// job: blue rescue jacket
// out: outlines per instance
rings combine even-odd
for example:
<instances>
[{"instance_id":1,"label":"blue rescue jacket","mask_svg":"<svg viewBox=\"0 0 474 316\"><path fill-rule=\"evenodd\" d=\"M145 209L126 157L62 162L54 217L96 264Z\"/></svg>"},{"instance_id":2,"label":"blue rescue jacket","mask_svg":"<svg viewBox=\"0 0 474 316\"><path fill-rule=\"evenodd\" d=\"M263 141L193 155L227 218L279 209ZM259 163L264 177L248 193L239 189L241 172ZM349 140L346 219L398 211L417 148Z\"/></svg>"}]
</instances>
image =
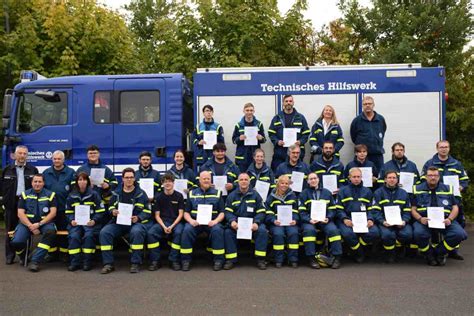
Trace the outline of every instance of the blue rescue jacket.
<instances>
[{"instance_id":1,"label":"blue rescue jacket","mask_svg":"<svg viewBox=\"0 0 474 316\"><path fill-rule=\"evenodd\" d=\"M451 156L450 155L446 161L441 161L436 153L432 158L425 163L422 170L421 180L424 181L426 180L426 176L427 170L430 166L434 166L438 168L440 175L440 182L443 182L443 176L457 175L459 178L459 182L462 187L466 189L469 184L469 178L461 162Z\"/></svg>"},{"instance_id":2,"label":"blue rescue jacket","mask_svg":"<svg viewBox=\"0 0 474 316\"><path fill-rule=\"evenodd\" d=\"M97 164L92 164L88 162L79 167L76 173L77 175L81 172L86 172L90 177L91 169L94 168L105 168L104 182L109 184L109 189L105 190L98 186L94 186L94 189L99 195L103 200L108 200L112 193L116 189L118 185L118 181L117 181L115 176L111 169L104 164L100 162Z\"/></svg>"},{"instance_id":3,"label":"blue rescue jacket","mask_svg":"<svg viewBox=\"0 0 474 316\"><path fill-rule=\"evenodd\" d=\"M426 182L422 182L421 184L415 186L411 203L412 205L417 207L417 211L422 217L427 217L427 207L444 207L444 213L446 219L450 214L454 205L458 205L457 201L453 193L453 188L440 182L435 189L436 195L436 205L433 205L431 199L431 192Z\"/></svg>"},{"instance_id":4,"label":"blue rescue jacket","mask_svg":"<svg viewBox=\"0 0 474 316\"><path fill-rule=\"evenodd\" d=\"M177 169L175 164L167 171L173 175L175 179L186 179L187 181L187 188L190 189L197 187L196 178L196 176L194 172L189 166L185 164L183 168L180 170Z\"/></svg>"},{"instance_id":5,"label":"blue rescue jacket","mask_svg":"<svg viewBox=\"0 0 474 316\"><path fill-rule=\"evenodd\" d=\"M277 196L276 193L276 189L274 189L268 196L265 203L266 209L266 218L265 220L268 225L274 225L274 221L277 220L278 209L278 205L292 205L292 219L296 221L297 226L300 220L300 217L298 209L298 203L297 198L293 191L289 188L283 197Z\"/></svg>"},{"instance_id":6,"label":"blue rescue jacket","mask_svg":"<svg viewBox=\"0 0 474 316\"><path fill-rule=\"evenodd\" d=\"M322 154L322 148L325 141L330 141L334 144L335 148L335 154L339 157L339 152L342 148L344 144L343 132L339 124L331 124L326 134L324 134L323 118L319 118L314 124L311 129L309 141L311 147L316 146L316 151L315 153L319 155Z\"/></svg>"},{"instance_id":7,"label":"blue rescue jacket","mask_svg":"<svg viewBox=\"0 0 474 316\"><path fill-rule=\"evenodd\" d=\"M135 173L135 179L138 185L140 184L140 179L153 179L154 191L154 196L148 198L155 198L161 190L161 180L159 172L153 169L154 168L150 165L149 169L148 170L144 170L140 165L138 169Z\"/></svg>"},{"instance_id":8,"label":"blue rescue jacket","mask_svg":"<svg viewBox=\"0 0 474 316\"><path fill-rule=\"evenodd\" d=\"M151 211L149 205L148 198L145 192L136 185L133 192L132 203L134 207L133 209L132 216L138 216L139 222L144 224L150 221L151 215ZM123 197L123 186L122 186L112 193L112 197L110 203L109 211L111 212L114 209L119 209L119 203L122 203ZM116 217L113 217L109 223L116 223Z\"/></svg>"},{"instance_id":9,"label":"blue rescue jacket","mask_svg":"<svg viewBox=\"0 0 474 316\"><path fill-rule=\"evenodd\" d=\"M66 201L68 196L75 181L75 170L65 165L64 164L64 168L58 173L55 172L54 167L50 167L46 169L43 173L45 185L45 188L56 193L57 205L58 211L65 211Z\"/></svg>"},{"instance_id":10,"label":"blue rescue jacket","mask_svg":"<svg viewBox=\"0 0 474 316\"><path fill-rule=\"evenodd\" d=\"M260 148L260 144L265 143L266 141L264 129L263 125L255 116L252 122L246 122L243 116L242 119L235 125L233 133L232 138L233 143L236 144L235 164L238 165L242 164L249 165L253 160L253 154L256 148ZM258 140L257 145L253 146L245 146L245 140L240 140L240 136L245 134L245 126L251 126L258 127L258 134L263 136L262 140Z\"/></svg>"},{"instance_id":11,"label":"blue rescue jacket","mask_svg":"<svg viewBox=\"0 0 474 316\"><path fill-rule=\"evenodd\" d=\"M323 175L337 175L338 187L339 189L346 184L346 180L343 175L344 169L343 165L338 158L334 156L332 161L328 168L322 156L312 162L310 166L310 171L316 173L320 180L320 187L324 187L324 180Z\"/></svg>"},{"instance_id":12,"label":"blue rescue jacket","mask_svg":"<svg viewBox=\"0 0 474 316\"><path fill-rule=\"evenodd\" d=\"M372 208L372 197L373 199L372 191L368 188L363 186L362 184L356 185L350 183L339 190L338 194L336 208L337 206L337 213L336 217L339 221L343 221L345 219L351 219L351 212L367 212L367 220L372 220L375 224L375 219L373 215Z\"/></svg>"},{"instance_id":13,"label":"blue rescue jacket","mask_svg":"<svg viewBox=\"0 0 474 316\"><path fill-rule=\"evenodd\" d=\"M24 209L26 215L31 223L38 223L49 214L51 207L56 207L57 203L55 193L44 188L38 193L33 189L29 189L23 192L20 197L18 203L18 209Z\"/></svg>"},{"instance_id":14,"label":"blue rescue jacket","mask_svg":"<svg viewBox=\"0 0 474 316\"><path fill-rule=\"evenodd\" d=\"M377 224L382 225L386 218L385 219L384 206L399 206L402 220L409 224L411 217L411 208L410 199L408 193L400 187L390 188L385 185L375 190L374 195L372 209Z\"/></svg>"},{"instance_id":15,"label":"blue rescue jacket","mask_svg":"<svg viewBox=\"0 0 474 316\"><path fill-rule=\"evenodd\" d=\"M260 224L264 223L266 215L266 210L263 204L262 198L260 196L256 191L250 188L246 193L242 193L239 189L234 190L228 197L226 201L225 213L225 217L228 225L233 221L238 221L238 217L245 217L254 219L253 223Z\"/></svg>"},{"instance_id":16,"label":"blue rescue jacket","mask_svg":"<svg viewBox=\"0 0 474 316\"><path fill-rule=\"evenodd\" d=\"M211 187L205 191L201 187L198 187L190 191L186 205L185 212L189 213L195 221L197 217L198 207L199 204L208 204L212 205L212 220L214 220L220 213L224 212L224 204L223 200L221 196L221 192Z\"/></svg>"},{"instance_id":17,"label":"blue rescue jacket","mask_svg":"<svg viewBox=\"0 0 474 316\"><path fill-rule=\"evenodd\" d=\"M354 144L354 145L365 144L368 148L368 154L384 154L385 152L383 145L384 136L387 128L385 120L383 116L375 112L375 115L370 122L362 111L352 122L350 129L351 138Z\"/></svg>"},{"instance_id":18,"label":"blue rescue jacket","mask_svg":"<svg viewBox=\"0 0 474 316\"><path fill-rule=\"evenodd\" d=\"M224 136L224 131L222 126L213 120L210 122L205 122L204 120L198 124L195 129L192 135L192 143L194 154L194 158L197 166L204 164L207 160L213 157L212 153L212 149L204 150L204 146L197 144L202 140L204 135L204 131L217 131L217 143L225 143Z\"/></svg>"},{"instance_id":19,"label":"blue rescue jacket","mask_svg":"<svg viewBox=\"0 0 474 316\"><path fill-rule=\"evenodd\" d=\"M326 217L330 220L328 221L333 221L334 217L336 213L336 206L332 194L329 190L322 188L307 188L300 194L299 199L299 211L302 224L303 223L309 223L311 219L311 201L314 200L324 201L326 204Z\"/></svg>"},{"instance_id":20,"label":"blue rescue jacket","mask_svg":"<svg viewBox=\"0 0 474 316\"><path fill-rule=\"evenodd\" d=\"M81 205L90 205L90 218L97 223L101 223L102 219L105 214L105 209L103 203L97 193L90 188L87 188L84 194L82 194L78 191L74 190L68 195L66 205L66 213L68 224L75 219L75 210L76 206Z\"/></svg>"},{"instance_id":21,"label":"blue rescue jacket","mask_svg":"<svg viewBox=\"0 0 474 316\"><path fill-rule=\"evenodd\" d=\"M416 164L405 157L404 156L401 162L395 159L389 161L384 164L379 173L379 178L378 182L383 184L384 182L385 173L388 171L396 171L398 176L400 175L400 172L406 172L414 174L414 184L420 184L420 176Z\"/></svg>"}]
</instances>

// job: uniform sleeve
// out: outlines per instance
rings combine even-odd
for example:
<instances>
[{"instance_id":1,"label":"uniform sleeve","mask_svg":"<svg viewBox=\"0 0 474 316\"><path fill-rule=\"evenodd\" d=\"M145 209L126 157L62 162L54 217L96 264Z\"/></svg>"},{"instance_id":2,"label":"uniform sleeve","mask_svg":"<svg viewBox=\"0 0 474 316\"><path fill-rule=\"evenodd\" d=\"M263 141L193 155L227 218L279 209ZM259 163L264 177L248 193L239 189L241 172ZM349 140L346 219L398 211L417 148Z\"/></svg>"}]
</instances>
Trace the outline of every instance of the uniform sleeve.
<instances>
[{"instance_id":1,"label":"uniform sleeve","mask_svg":"<svg viewBox=\"0 0 474 316\"><path fill-rule=\"evenodd\" d=\"M257 142L260 144L265 143L266 141L265 133L263 124L261 123L263 122L259 122L258 128L259 130L258 134L262 136L263 138Z\"/></svg>"},{"instance_id":2,"label":"uniform sleeve","mask_svg":"<svg viewBox=\"0 0 474 316\"><path fill-rule=\"evenodd\" d=\"M465 189L468 187L469 183L469 179L468 175L466 171L461 163L459 163L459 166L461 173L459 177L459 181L461 186Z\"/></svg>"},{"instance_id":3,"label":"uniform sleeve","mask_svg":"<svg viewBox=\"0 0 474 316\"><path fill-rule=\"evenodd\" d=\"M311 147L313 148L313 145L317 154L321 154L322 151L320 147L319 148L318 140L317 129L316 131L317 126L316 122L315 122L312 127L310 132L310 136L309 141ZM318 149L320 152L318 153Z\"/></svg>"},{"instance_id":4,"label":"uniform sleeve","mask_svg":"<svg viewBox=\"0 0 474 316\"><path fill-rule=\"evenodd\" d=\"M343 194L341 194L341 191L339 191L337 199L336 208L336 214L335 219L341 221L342 221L345 219L349 219L349 218L345 210L345 207L343 202L341 201L345 198Z\"/></svg>"},{"instance_id":5,"label":"uniform sleeve","mask_svg":"<svg viewBox=\"0 0 474 316\"><path fill-rule=\"evenodd\" d=\"M97 223L101 222L103 218L105 215L105 207L99 195L95 192L93 192L94 198L95 207L94 214L92 218L92 220L93 220Z\"/></svg>"},{"instance_id":6,"label":"uniform sleeve","mask_svg":"<svg viewBox=\"0 0 474 316\"><path fill-rule=\"evenodd\" d=\"M308 141L310 134L310 130L307 122L305 117L302 115L301 114L302 121L301 136L299 140L300 141L300 145L302 146Z\"/></svg>"},{"instance_id":7,"label":"uniform sleeve","mask_svg":"<svg viewBox=\"0 0 474 316\"><path fill-rule=\"evenodd\" d=\"M201 133L199 133L198 126L200 125L196 125L196 126L192 134L192 143L193 149L195 152L199 145L198 144L201 139L202 141L203 134Z\"/></svg>"},{"instance_id":8,"label":"uniform sleeve","mask_svg":"<svg viewBox=\"0 0 474 316\"><path fill-rule=\"evenodd\" d=\"M240 136L241 134L239 126L239 124L237 124L234 126L234 130L232 136L232 142L237 145L243 145L244 143L244 141L240 140Z\"/></svg>"},{"instance_id":9,"label":"uniform sleeve","mask_svg":"<svg viewBox=\"0 0 474 316\"><path fill-rule=\"evenodd\" d=\"M342 130L340 126L337 126L336 130L337 132L337 137L335 145L335 151L336 153L340 152L340 151L344 145L343 131Z\"/></svg>"},{"instance_id":10,"label":"uniform sleeve","mask_svg":"<svg viewBox=\"0 0 474 316\"><path fill-rule=\"evenodd\" d=\"M292 219L296 221L298 225L301 220L300 215L298 208L298 200L295 194L293 197L294 198L293 200L294 202L292 204Z\"/></svg>"},{"instance_id":11,"label":"uniform sleeve","mask_svg":"<svg viewBox=\"0 0 474 316\"><path fill-rule=\"evenodd\" d=\"M337 210L335 202L331 194L329 198L329 202L327 205L327 212L326 216L329 220L330 221L334 221L334 219L336 215Z\"/></svg>"},{"instance_id":12,"label":"uniform sleeve","mask_svg":"<svg viewBox=\"0 0 474 316\"><path fill-rule=\"evenodd\" d=\"M255 207L256 205L254 212L255 210L254 223L255 223L259 225L263 223L264 223L266 215L266 210L262 199L260 195L257 192L256 197L256 202Z\"/></svg>"},{"instance_id":13,"label":"uniform sleeve","mask_svg":"<svg viewBox=\"0 0 474 316\"><path fill-rule=\"evenodd\" d=\"M52 207L57 207L57 200L56 195L53 191L50 196L50 200L49 205L50 209Z\"/></svg>"},{"instance_id":14,"label":"uniform sleeve","mask_svg":"<svg viewBox=\"0 0 474 316\"><path fill-rule=\"evenodd\" d=\"M266 214L265 221L267 225L274 225L274 220L275 222L276 217L272 204L273 201L272 200L271 196L269 195L265 203L266 209Z\"/></svg>"},{"instance_id":15,"label":"uniform sleeve","mask_svg":"<svg viewBox=\"0 0 474 316\"><path fill-rule=\"evenodd\" d=\"M219 124L217 128L217 142L220 143L225 143L224 135L224 131L222 126Z\"/></svg>"},{"instance_id":16,"label":"uniform sleeve","mask_svg":"<svg viewBox=\"0 0 474 316\"><path fill-rule=\"evenodd\" d=\"M218 213L220 213L224 212L225 207L224 202L224 198L223 200L221 191L217 191L220 193L218 193L219 197L217 205L218 210L217 208Z\"/></svg>"},{"instance_id":17,"label":"uniform sleeve","mask_svg":"<svg viewBox=\"0 0 474 316\"><path fill-rule=\"evenodd\" d=\"M357 132L357 117L351 122L350 131L351 139L354 144L356 144Z\"/></svg>"},{"instance_id":18,"label":"uniform sleeve","mask_svg":"<svg viewBox=\"0 0 474 316\"><path fill-rule=\"evenodd\" d=\"M310 208L311 199L308 198L308 194L304 191L300 194L299 199L299 204L298 211L299 209L300 219L301 223L309 223L310 221L310 215L308 211L308 208Z\"/></svg>"},{"instance_id":19,"label":"uniform sleeve","mask_svg":"<svg viewBox=\"0 0 474 316\"><path fill-rule=\"evenodd\" d=\"M25 197L25 193L23 192L20 196L18 203L18 208L25 209L26 209Z\"/></svg>"},{"instance_id":20,"label":"uniform sleeve","mask_svg":"<svg viewBox=\"0 0 474 316\"><path fill-rule=\"evenodd\" d=\"M381 195L377 190L374 195L371 210L372 216L371 216L374 220L375 224L382 225L384 220L385 220L383 211L383 207L380 205Z\"/></svg>"},{"instance_id":21,"label":"uniform sleeve","mask_svg":"<svg viewBox=\"0 0 474 316\"><path fill-rule=\"evenodd\" d=\"M268 134L270 139L274 146L278 146L278 141L281 140L283 140L278 137L278 130L282 128L281 123L278 119L278 118L276 115L272 120L268 130Z\"/></svg>"},{"instance_id":22,"label":"uniform sleeve","mask_svg":"<svg viewBox=\"0 0 474 316\"><path fill-rule=\"evenodd\" d=\"M74 221L74 217L75 211L74 213L74 208L72 205L72 201L70 197L68 196L66 200L65 210L65 214L67 222L70 223L73 219Z\"/></svg>"},{"instance_id":23,"label":"uniform sleeve","mask_svg":"<svg viewBox=\"0 0 474 316\"><path fill-rule=\"evenodd\" d=\"M406 194L405 199L405 204L401 206L402 210L402 220L406 222L407 225L410 222L411 218L411 206L409 194Z\"/></svg>"},{"instance_id":24,"label":"uniform sleeve","mask_svg":"<svg viewBox=\"0 0 474 316\"><path fill-rule=\"evenodd\" d=\"M232 204L233 200L231 197L228 197L225 204L225 216L226 222L230 224L233 221L237 221L237 217L235 214L235 210L236 210Z\"/></svg>"},{"instance_id":25,"label":"uniform sleeve","mask_svg":"<svg viewBox=\"0 0 474 316\"><path fill-rule=\"evenodd\" d=\"M118 209L118 195L114 193L113 193L109 204L109 208L108 208L107 212L112 213L112 212L114 209Z\"/></svg>"},{"instance_id":26,"label":"uniform sleeve","mask_svg":"<svg viewBox=\"0 0 474 316\"><path fill-rule=\"evenodd\" d=\"M108 192L113 191L117 188L118 184L118 182L114 174L110 168L106 167L106 172L105 176L104 181L110 185L109 189L107 190Z\"/></svg>"},{"instance_id":27,"label":"uniform sleeve","mask_svg":"<svg viewBox=\"0 0 474 316\"><path fill-rule=\"evenodd\" d=\"M148 198L146 194L147 193L143 193L139 198L137 202L135 202L135 207L138 208L138 213L137 215L140 220L140 222L150 219L151 215L151 211L149 208Z\"/></svg>"},{"instance_id":28,"label":"uniform sleeve","mask_svg":"<svg viewBox=\"0 0 474 316\"><path fill-rule=\"evenodd\" d=\"M153 199L160 191L161 193L161 178L159 172L157 172L154 178L153 182L154 190L154 194ZM151 198L153 197L148 197Z\"/></svg>"}]
</instances>

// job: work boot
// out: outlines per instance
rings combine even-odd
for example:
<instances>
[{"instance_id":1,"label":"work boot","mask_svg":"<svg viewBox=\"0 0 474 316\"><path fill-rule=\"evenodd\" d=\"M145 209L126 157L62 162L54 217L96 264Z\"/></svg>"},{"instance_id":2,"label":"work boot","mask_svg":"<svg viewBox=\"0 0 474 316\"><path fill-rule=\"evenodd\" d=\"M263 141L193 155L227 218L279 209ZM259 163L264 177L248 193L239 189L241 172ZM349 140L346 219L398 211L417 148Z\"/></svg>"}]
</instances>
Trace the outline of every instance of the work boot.
<instances>
[{"instance_id":1,"label":"work boot","mask_svg":"<svg viewBox=\"0 0 474 316\"><path fill-rule=\"evenodd\" d=\"M290 266L293 268L298 268L298 262L290 262Z\"/></svg>"},{"instance_id":2,"label":"work boot","mask_svg":"<svg viewBox=\"0 0 474 316\"><path fill-rule=\"evenodd\" d=\"M450 258L456 260L464 260L464 257L463 256L459 254L458 250L454 250L448 253L448 258Z\"/></svg>"},{"instance_id":3,"label":"work boot","mask_svg":"<svg viewBox=\"0 0 474 316\"><path fill-rule=\"evenodd\" d=\"M104 265L101 271L101 274L108 274L114 271L115 270L113 265L107 264L105 265Z\"/></svg>"},{"instance_id":4,"label":"work boot","mask_svg":"<svg viewBox=\"0 0 474 316\"><path fill-rule=\"evenodd\" d=\"M275 267L279 269L280 268L282 268L283 264L284 263L279 262L275 262Z\"/></svg>"},{"instance_id":5,"label":"work boot","mask_svg":"<svg viewBox=\"0 0 474 316\"><path fill-rule=\"evenodd\" d=\"M151 261L153 262L149 265L148 270L151 271L155 271L161 268L161 263L158 261Z\"/></svg>"},{"instance_id":6,"label":"work boot","mask_svg":"<svg viewBox=\"0 0 474 316\"><path fill-rule=\"evenodd\" d=\"M175 261L176 262L172 262L171 267L174 271L178 271L181 270L181 266L180 263Z\"/></svg>"},{"instance_id":7,"label":"work boot","mask_svg":"<svg viewBox=\"0 0 474 316\"><path fill-rule=\"evenodd\" d=\"M320 269L320 266L316 259L317 258L312 257L310 258L310 262L309 264L312 269Z\"/></svg>"},{"instance_id":8,"label":"work boot","mask_svg":"<svg viewBox=\"0 0 474 316\"><path fill-rule=\"evenodd\" d=\"M257 264L258 269L262 270L266 270L267 269L267 265L265 260L259 260L258 259Z\"/></svg>"},{"instance_id":9,"label":"work boot","mask_svg":"<svg viewBox=\"0 0 474 316\"><path fill-rule=\"evenodd\" d=\"M429 254L431 255L427 255L426 258L427 264L430 266L434 266L438 265L438 263L435 259L433 255Z\"/></svg>"},{"instance_id":10,"label":"work boot","mask_svg":"<svg viewBox=\"0 0 474 316\"><path fill-rule=\"evenodd\" d=\"M221 261L215 261L213 267L213 269L214 271L218 271L222 270L223 266L223 262Z\"/></svg>"},{"instance_id":11,"label":"work boot","mask_svg":"<svg viewBox=\"0 0 474 316\"><path fill-rule=\"evenodd\" d=\"M331 266L332 269L339 269L341 265L341 261L340 256L336 256L335 255L334 260Z\"/></svg>"},{"instance_id":12,"label":"work boot","mask_svg":"<svg viewBox=\"0 0 474 316\"><path fill-rule=\"evenodd\" d=\"M36 262L32 262L28 265L28 269L32 272L39 272L39 264Z\"/></svg>"},{"instance_id":13,"label":"work boot","mask_svg":"<svg viewBox=\"0 0 474 316\"><path fill-rule=\"evenodd\" d=\"M89 263L85 263L83 266L83 271L90 271L92 269L92 265Z\"/></svg>"},{"instance_id":14,"label":"work boot","mask_svg":"<svg viewBox=\"0 0 474 316\"><path fill-rule=\"evenodd\" d=\"M365 259L365 255L363 250L360 246L356 253L354 258L355 262L360 264L364 262Z\"/></svg>"},{"instance_id":15,"label":"work boot","mask_svg":"<svg viewBox=\"0 0 474 316\"><path fill-rule=\"evenodd\" d=\"M69 265L67 269L68 269L68 271L72 272L76 271L80 269L80 266L78 265L71 265L73 264Z\"/></svg>"},{"instance_id":16,"label":"work boot","mask_svg":"<svg viewBox=\"0 0 474 316\"><path fill-rule=\"evenodd\" d=\"M385 263L391 264L395 262L395 253L392 249L392 251L386 251Z\"/></svg>"},{"instance_id":17,"label":"work boot","mask_svg":"<svg viewBox=\"0 0 474 316\"><path fill-rule=\"evenodd\" d=\"M439 266L445 266L446 264L447 256L445 255L438 255L436 259L437 262Z\"/></svg>"},{"instance_id":18,"label":"work boot","mask_svg":"<svg viewBox=\"0 0 474 316\"><path fill-rule=\"evenodd\" d=\"M183 261L182 264L182 271L189 271L190 269L190 265L191 267L190 261Z\"/></svg>"},{"instance_id":19,"label":"work boot","mask_svg":"<svg viewBox=\"0 0 474 316\"><path fill-rule=\"evenodd\" d=\"M401 259L405 258L406 254L406 249L403 245L402 247L397 247L396 250L396 258Z\"/></svg>"},{"instance_id":20,"label":"work boot","mask_svg":"<svg viewBox=\"0 0 474 316\"><path fill-rule=\"evenodd\" d=\"M140 269L139 264L131 264L130 269L130 273L138 273Z\"/></svg>"},{"instance_id":21,"label":"work boot","mask_svg":"<svg viewBox=\"0 0 474 316\"><path fill-rule=\"evenodd\" d=\"M224 270L230 270L234 267L234 263L231 261L226 261L223 267Z\"/></svg>"},{"instance_id":22,"label":"work boot","mask_svg":"<svg viewBox=\"0 0 474 316\"><path fill-rule=\"evenodd\" d=\"M15 259L15 255L10 255L6 257L6 262L4 262L8 265L9 265L13 264Z\"/></svg>"}]
</instances>

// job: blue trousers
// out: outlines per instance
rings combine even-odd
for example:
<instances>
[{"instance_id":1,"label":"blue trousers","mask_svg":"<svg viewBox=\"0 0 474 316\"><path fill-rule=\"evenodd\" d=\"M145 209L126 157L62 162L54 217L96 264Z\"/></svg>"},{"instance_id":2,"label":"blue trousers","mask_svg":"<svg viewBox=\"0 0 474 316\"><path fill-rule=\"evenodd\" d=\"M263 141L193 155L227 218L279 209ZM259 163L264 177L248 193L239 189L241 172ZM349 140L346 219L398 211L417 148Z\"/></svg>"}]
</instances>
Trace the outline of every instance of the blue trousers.
<instances>
[{"instance_id":1,"label":"blue trousers","mask_svg":"<svg viewBox=\"0 0 474 316\"><path fill-rule=\"evenodd\" d=\"M383 154L368 154L367 159L372 162L373 162L378 171L380 171L384 164L384 159Z\"/></svg>"},{"instance_id":2,"label":"blue trousers","mask_svg":"<svg viewBox=\"0 0 474 316\"><path fill-rule=\"evenodd\" d=\"M399 228L395 226L386 227L382 225L379 225L379 228L384 249L388 251L394 250L397 242L398 242L404 245L408 245L412 242L413 236L413 229L411 225L407 223L404 227Z\"/></svg>"},{"instance_id":3,"label":"blue trousers","mask_svg":"<svg viewBox=\"0 0 474 316\"><path fill-rule=\"evenodd\" d=\"M425 254L429 256L433 254L433 250L437 255L445 255L449 251L454 250L463 240L467 239L467 234L457 221L453 221L451 224L444 229L433 229L429 227L418 222L413 222L413 237L415 242L418 246L420 252ZM430 240L433 233L440 233L444 236L444 240L434 247L435 246L430 245Z\"/></svg>"},{"instance_id":4,"label":"blue trousers","mask_svg":"<svg viewBox=\"0 0 474 316\"><path fill-rule=\"evenodd\" d=\"M279 263L283 263L284 259L285 239L287 244L288 252L287 250L288 261L293 262L298 262L299 236L298 227L297 225L291 226L281 226L271 225L270 230L272 235L273 243L274 256L275 262Z\"/></svg>"},{"instance_id":5,"label":"blue trousers","mask_svg":"<svg viewBox=\"0 0 474 316\"><path fill-rule=\"evenodd\" d=\"M131 251L131 256L130 260L132 264L142 264L142 257L147 230L146 224L139 223L135 223L130 226L113 223L108 223L100 232L99 238L101 247L103 265L109 264L114 265L113 249L114 239L129 234L129 238Z\"/></svg>"},{"instance_id":6,"label":"blue trousers","mask_svg":"<svg viewBox=\"0 0 474 316\"><path fill-rule=\"evenodd\" d=\"M183 230L181 241L181 247L180 251L181 255L181 262L190 262L192 258L193 247L197 237L200 233L205 232L209 235L209 242L211 246L215 262L223 262L224 260L225 249L224 248L224 230L223 226L219 223L211 227L201 225L194 227L190 224L186 223Z\"/></svg>"},{"instance_id":7,"label":"blue trousers","mask_svg":"<svg viewBox=\"0 0 474 316\"><path fill-rule=\"evenodd\" d=\"M346 226L343 222L339 222L338 227L345 242L349 245L352 250L358 250L361 244L364 246L375 241L379 240L380 236L380 231L376 225L371 226L368 233L354 233L352 227Z\"/></svg>"},{"instance_id":8,"label":"blue trousers","mask_svg":"<svg viewBox=\"0 0 474 316\"><path fill-rule=\"evenodd\" d=\"M326 223L328 224L318 223L315 225L308 223L304 223L302 226L304 247L306 256L315 256L316 252L316 248L317 236L317 232L324 232L323 236L327 237L329 242L329 252L334 256L338 256L342 255L342 240L341 235L337 227L333 222Z\"/></svg>"},{"instance_id":9,"label":"blue trousers","mask_svg":"<svg viewBox=\"0 0 474 316\"><path fill-rule=\"evenodd\" d=\"M56 226L52 223L47 223L40 227L39 229L42 235L41 239L33 253L31 262L41 263L51 246L55 238L56 230ZM21 254L25 249L27 241L30 237L32 233L26 226L21 223L19 223L15 229L14 236L10 244L17 253L17 254Z\"/></svg>"},{"instance_id":10,"label":"blue trousers","mask_svg":"<svg viewBox=\"0 0 474 316\"><path fill-rule=\"evenodd\" d=\"M91 227L87 226L74 226L68 225L68 242L69 240L68 252L70 256L71 261L71 265L77 266L81 264L81 261L83 261L84 265L90 265L93 255L96 250L96 239L99 234L101 227L100 223L95 225Z\"/></svg>"},{"instance_id":11,"label":"blue trousers","mask_svg":"<svg viewBox=\"0 0 474 316\"><path fill-rule=\"evenodd\" d=\"M266 252L268 241L268 232L266 228L265 224L259 224L257 231L252 233L252 239L255 243L255 257L260 260L264 260L266 256ZM225 258L230 261L237 262L238 253L237 241L237 231L229 227L225 229Z\"/></svg>"},{"instance_id":12,"label":"blue trousers","mask_svg":"<svg viewBox=\"0 0 474 316\"><path fill-rule=\"evenodd\" d=\"M147 247L150 253L150 261L159 261L160 259L161 248L160 245L160 240L166 237L170 239L171 243L171 248L169 254L168 260L172 262L179 262L180 260L181 239L184 226L184 223L178 223L173 229L170 235L166 234L160 224L156 223L147 231ZM169 220L164 220L165 225L169 226L173 224L173 221Z\"/></svg>"}]
</instances>

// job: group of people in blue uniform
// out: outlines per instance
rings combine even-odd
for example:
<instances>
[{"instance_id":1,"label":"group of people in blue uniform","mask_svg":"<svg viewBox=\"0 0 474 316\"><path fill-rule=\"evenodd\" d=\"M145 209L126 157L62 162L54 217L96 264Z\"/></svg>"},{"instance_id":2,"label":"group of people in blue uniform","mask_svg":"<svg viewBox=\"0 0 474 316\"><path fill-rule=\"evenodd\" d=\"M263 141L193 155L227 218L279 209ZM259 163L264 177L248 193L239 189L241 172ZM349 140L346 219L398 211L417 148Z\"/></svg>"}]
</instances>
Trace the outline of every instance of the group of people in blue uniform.
<instances>
[{"instance_id":1,"label":"group of people in blue uniform","mask_svg":"<svg viewBox=\"0 0 474 316\"><path fill-rule=\"evenodd\" d=\"M152 167L152 153L141 152L138 169L126 168L122 170L120 185L109 167L101 162L99 147L92 145L87 148L88 161L75 171L64 164L64 153L57 151L52 156L53 165L40 174L34 166L26 162L27 150L26 146L16 146L15 162L2 171L4 201L7 229L15 231L12 239L6 238L6 264L14 263L16 254L24 262L26 244L31 235L41 235L41 239L31 257L28 269L36 272L48 254L58 250L69 254L68 270L92 270L94 253L100 249L103 275L114 271L114 245L119 237L127 236L130 250L130 272L138 273L146 258L150 272L161 268L161 244L167 241L169 248L168 262L173 270L190 271L197 238L204 232L207 239L207 250L212 254L214 271L232 269L238 261L238 246L247 240L252 240L257 268L265 270L270 258L278 269L286 263L293 268L298 267L303 255L311 268L329 267L340 268L344 250L359 263L363 262L369 248L381 243L385 260L390 263L410 252L416 251L424 256L429 265L445 266L447 257L462 260L457 248L466 238L461 193L468 187L469 179L461 163L449 154L449 141L443 140L436 144L437 153L427 161L419 173L416 165L406 157L403 143L392 144L392 160L383 163L383 140L387 126L383 117L375 111L373 97L364 96L361 114L353 120L350 130L356 157L344 167L338 156L345 140L334 109L328 104L310 130L304 116L296 111L292 95L283 96L283 112L272 119L267 135L274 146L271 167L265 163L265 153L260 147L267 139L261 122L255 116L253 103L244 104L244 115L234 128L232 142L236 145L235 162L227 158L223 127L213 120L213 108L209 104L203 107L203 118L193 133L194 170L185 163L185 153L181 150L174 152L174 165L162 175ZM304 162L304 146L309 140L312 162ZM68 230L67 241L57 237L56 230ZM214 132L214 145L208 150L210 137L205 132Z\"/></svg>"}]
</instances>

